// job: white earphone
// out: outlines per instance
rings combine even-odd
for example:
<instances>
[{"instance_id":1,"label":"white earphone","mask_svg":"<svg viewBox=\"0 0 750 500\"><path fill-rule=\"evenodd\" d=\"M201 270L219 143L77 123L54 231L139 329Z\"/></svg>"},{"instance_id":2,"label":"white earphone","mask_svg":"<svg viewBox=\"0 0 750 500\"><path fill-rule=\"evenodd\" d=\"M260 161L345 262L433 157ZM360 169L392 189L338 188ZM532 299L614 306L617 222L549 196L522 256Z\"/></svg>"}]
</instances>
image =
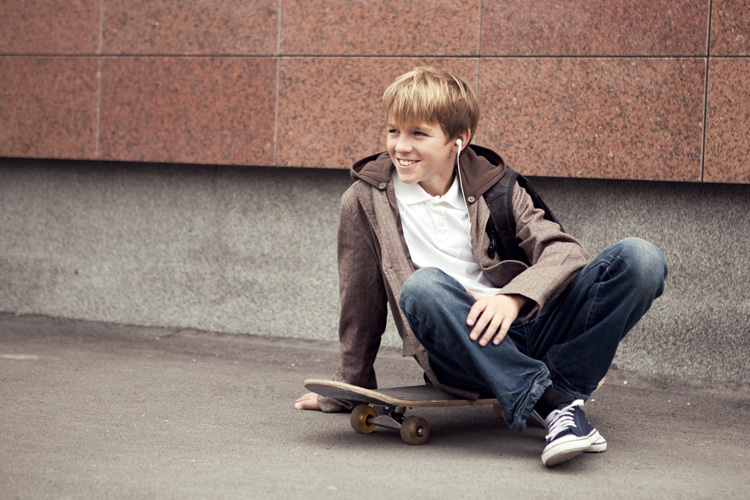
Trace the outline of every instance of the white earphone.
<instances>
[{"instance_id":1,"label":"white earphone","mask_svg":"<svg viewBox=\"0 0 750 500\"><path fill-rule=\"evenodd\" d=\"M459 184L462 192L462 196L467 213L468 215L468 205L465 198L464 190L462 180L460 165L460 157L462 146L462 139L458 138L455 142L455 145L458 146L458 151L456 157L456 169L458 174ZM469 232L467 235L470 242L471 226L471 220L469 216Z\"/></svg>"}]
</instances>

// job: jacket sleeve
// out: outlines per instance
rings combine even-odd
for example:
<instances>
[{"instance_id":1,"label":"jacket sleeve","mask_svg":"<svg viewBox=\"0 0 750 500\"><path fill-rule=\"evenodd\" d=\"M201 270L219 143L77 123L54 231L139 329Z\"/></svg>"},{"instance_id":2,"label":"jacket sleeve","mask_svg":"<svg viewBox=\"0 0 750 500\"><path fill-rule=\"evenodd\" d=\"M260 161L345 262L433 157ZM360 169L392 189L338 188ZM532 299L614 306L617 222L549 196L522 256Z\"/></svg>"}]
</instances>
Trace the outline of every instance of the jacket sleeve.
<instances>
[{"instance_id":1,"label":"jacket sleeve","mask_svg":"<svg viewBox=\"0 0 750 500\"><path fill-rule=\"evenodd\" d=\"M376 242L366 215L354 192L351 188L342 196L338 233L338 260L340 305L341 309L339 324L340 358L338 367L333 379L367 388L377 388L377 382L374 370L374 363L386 325L387 313L387 298L380 268ZM318 400L322 410L328 412L350 410L354 406L348 402L320 396Z\"/></svg>"},{"instance_id":2,"label":"jacket sleeve","mask_svg":"<svg viewBox=\"0 0 750 500\"><path fill-rule=\"evenodd\" d=\"M521 314L522 319L537 314L550 302L560 294L575 278L578 273L588 262L588 254L582 245L572 236L563 232L558 224L544 219L544 211L534 207L531 198L525 190L516 185L513 196L513 210L516 223L516 236L520 246L526 254L532 265L509 282L501 291L505 294L520 294L532 300L534 304L524 309Z\"/></svg>"}]
</instances>

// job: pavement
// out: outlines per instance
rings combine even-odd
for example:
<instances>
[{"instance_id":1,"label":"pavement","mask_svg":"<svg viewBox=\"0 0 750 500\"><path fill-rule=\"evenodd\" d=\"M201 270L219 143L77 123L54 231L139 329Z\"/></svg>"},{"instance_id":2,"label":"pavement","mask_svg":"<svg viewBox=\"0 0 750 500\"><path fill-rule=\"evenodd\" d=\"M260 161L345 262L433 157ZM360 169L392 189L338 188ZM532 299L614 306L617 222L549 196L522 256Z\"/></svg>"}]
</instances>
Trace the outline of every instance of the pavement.
<instances>
[{"instance_id":1,"label":"pavement","mask_svg":"<svg viewBox=\"0 0 750 500\"><path fill-rule=\"evenodd\" d=\"M486 407L421 410L418 414L430 421L431 437L423 446L406 446L395 432L379 429L368 435L354 433L346 415L294 410L293 401L304 392L304 378L329 378L335 370L338 353L337 344L305 340L128 326L43 317L0 314L0 498L378 498L629 498L747 498L750 487L750 437L746 420L750 406L750 387L737 384L631 372L612 368L603 387L586 404L586 414L610 445L605 454L587 454L553 468L544 468L540 459L545 431L533 426L520 434L511 430ZM376 366L381 386L406 385L421 382L417 364L390 348L382 348Z\"/></svg>"}]
</instances>

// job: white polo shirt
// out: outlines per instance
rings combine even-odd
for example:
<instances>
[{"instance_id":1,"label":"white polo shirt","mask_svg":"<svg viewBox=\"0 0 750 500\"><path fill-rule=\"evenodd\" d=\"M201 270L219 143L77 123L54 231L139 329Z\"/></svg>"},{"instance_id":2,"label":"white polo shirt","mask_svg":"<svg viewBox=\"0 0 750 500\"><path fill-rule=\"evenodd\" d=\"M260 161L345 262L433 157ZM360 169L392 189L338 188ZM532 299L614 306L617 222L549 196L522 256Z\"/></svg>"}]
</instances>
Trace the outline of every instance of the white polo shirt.
<instances>
[{"instance_id":1,"label":"white polo shirt","mask_svg":"<svg viewBox=\"0 0 750 500\"><path fill-rule=\"evenodd\" d=\"M457 177L445 195L434 197L428 194L418 183L406 184L401 181L394 169L392 175L403 232L415 268L430 267L437 267L460 282L464 287L481 296L497 295L501 289L493 287L484 275L474 259L471 247L469 217Z\"/></svg>"}]
</instances>

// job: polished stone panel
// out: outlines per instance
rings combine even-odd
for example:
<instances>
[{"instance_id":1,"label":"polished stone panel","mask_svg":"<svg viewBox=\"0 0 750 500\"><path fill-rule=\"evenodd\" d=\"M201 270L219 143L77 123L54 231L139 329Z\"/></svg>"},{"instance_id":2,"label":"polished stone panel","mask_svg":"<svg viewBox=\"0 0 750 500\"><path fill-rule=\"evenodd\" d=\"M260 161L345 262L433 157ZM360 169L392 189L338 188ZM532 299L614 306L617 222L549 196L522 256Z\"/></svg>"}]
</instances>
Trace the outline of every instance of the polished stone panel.
<instances>
[{"instance_id":1,"label":"polished stone panel","mask_svg":"<svg viewBox=\"0 0 750 500\"><path fill-rule=\"evenodd\" d=\"M452 55L475 56L478 52L481 1L477 0L467 0L460 2L441 0L417 0L406 2L399 0L285 0L283 5L282 38L281 47L283 55L320 55L437 56Z\"/></svg>"},{"instance_id":2,"label":"polished stone panel","mask_svg":"<svg viewBox=\"0 0 750 500\"><path fill-rule=\"evenodd\" d=\"M684 181L700 181L704 76L704 61L700 59L642 59L574 58L514 59L481 59L479 94L484 107L477 141L497 148L511 165L526 174L547 176Z\"/></svg>"},{"instance_id":3,"label":"polished stone panel","mask_svg":"<svg viewBox=\"0 0 750 500\"><path fill-rule=\"evenodd\" d=\"M9 0L0 2L0 54L36 54L41 55L64 54L95 54L99 51L100 9L101 0Z\"/></svg>"},{"instance_id":4,"label":"polished stone panel","mask_svg":"<svg viewBox=\"0 0 750 500\"><path fill-rule=\"evenodd\" d=\"M428 65L454 71L476 84L477 59L355 58L285 58L281 59L280 82L278 151L277 165L331 168L347 168L359 158L385 150L385 119L381 104L383 92L393 79L417 66Z\"/></svg>"},{"instance_id":5,"label":"polished stone panel","mask_svg":"<svg viewBox=\"0 0 750 500\"><path fill-rule=\"evenodd\" d=\"M745 56L750 55L750 3L746 0L712 0L711 30L711 55L736 56Z\"/></svg>"},{"instance_id":6,"label":"polished stone panel","mask_svg":"<svg viewBox=\"0 0 750 500\"><path fill-rule=\"evenodd\" d=\"M272 55L277 53L280 2L276 0L226 0L219 2L212 0L194 0L187 2L176 0L153 1L149 0L131 0L127 2L106 1L103 22L103 49L105 54L198 55Z\"/></svg>"},{"instance_id":7,"label":"polished stone panel","mask_svg":"<svg viewBox=\"0 0 750 500\"><path fill-rule=\"evenodd\" d=\"M0 57L0 156L69 159L96 159L97 86L98 61L92 58L80 57L25 57Z\"/></svg>"},{"instance_id":8,"label":"polished stone panel","mask_svg":"<svg viewBox=\"0 0 750 500\"><path fill-rule=\"evenodd\" d=\"M108 57L103 59L101 110L101 158L109 160L266 165L274 164L275 85L278 62L268 58L224 58Z\"/></svg>"},{"instance_id":9,"label":"polished stone panel","mask_svg":"<svg viewBox=\"0 0 750 500\"><path fill-rule=\"evenodd\" d=\"M707 43L708 21L708 0L615 0L603 2L586 2L578 0L538 0L526 2L511 0L500 0L482 3L482 20L481 55L486 56L538 56L542 55L561 56L565 55L576 56L686 56L705 55Z\"/></svg>"},{"instance_id":10,"label":"polished stone panel","mask_svg":"<svg viewBox=\"0 0 750 500\"><path fill-rule=\"evenodd\" d=\"M731 58L723 59L715 58L710 61L707 107L707 120L704 171L704 181L709 182L736 183L750 183L750 93L750 58Z\"/></svg>"}]
</instances>

